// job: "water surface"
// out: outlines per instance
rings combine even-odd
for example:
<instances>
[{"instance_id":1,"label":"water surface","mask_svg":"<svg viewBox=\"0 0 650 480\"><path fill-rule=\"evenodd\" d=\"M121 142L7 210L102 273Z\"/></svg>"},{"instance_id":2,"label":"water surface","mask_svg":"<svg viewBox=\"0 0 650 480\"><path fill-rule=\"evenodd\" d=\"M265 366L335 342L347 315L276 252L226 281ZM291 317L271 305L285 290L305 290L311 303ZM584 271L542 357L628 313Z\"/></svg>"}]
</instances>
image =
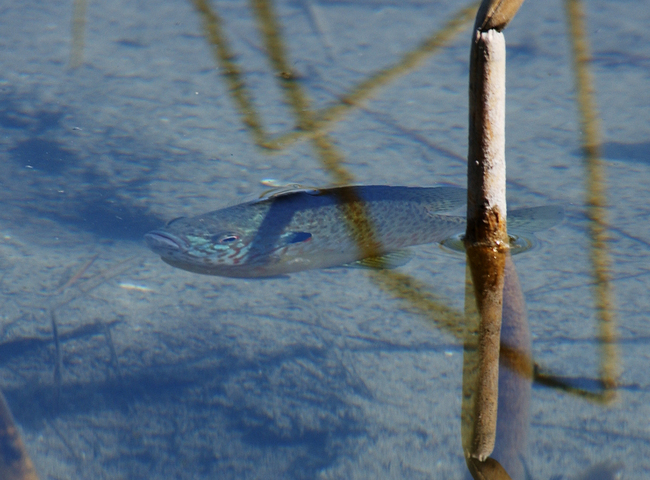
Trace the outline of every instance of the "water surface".
<instances>
[{"instance_id":1,"label":"water surface","mask_svg":"<svg viewBox=\"0 0 650 480\"><path fill-rule=\"evenodd\" d=\"M2 210L0 214L1 315L0 354L1 384L41 478L207 478L465 478L460 435L462 347L456 337L432 327L400 301L379 290L364 271L345 269L310 271L264 281L203 277L171 268L146 249L141 235L173 218L208 212L264 191L261 179L321 186L332 182L306 141L271 157L256 148L241 120L202 34L200 19L189 2L89 2L82 67L69 70L72 2L24 2L5 8L0 19L4 42L0 87ZM647 146L650 121L648 2L589 2L586 16L604 148L615 312L620 336L620 401L608 408L552 389L533 386L525 464L533 479L575 479L599 465L623 465L625 479L647 478L650 405L648 378L650 255L650 163L642 150ZM507 149L509 206L561 204L568 210L565 223L538 235L539 247L514 259L527 304L535 360L554 372L571 377L597 378L600 363L585 210L585 178L564 8L561 2L526 2L505 33L508 47ZM465 184L469 27L446 48L413 71L391 83L334 126L332 137L347 159L346 166L359 183L420 186ZM279 1L276 6L292 64L314 108L324 108L371 74L394 63L454 15L458 2L339 2ZM294 127L246 2L214 3L266 129L278 135ZM464 300L464 259L432 245L415 248L414 259L403 268L461 311ZM58 325L60 357L55 356L51 311Z\"/></svg>"}]
</instances>

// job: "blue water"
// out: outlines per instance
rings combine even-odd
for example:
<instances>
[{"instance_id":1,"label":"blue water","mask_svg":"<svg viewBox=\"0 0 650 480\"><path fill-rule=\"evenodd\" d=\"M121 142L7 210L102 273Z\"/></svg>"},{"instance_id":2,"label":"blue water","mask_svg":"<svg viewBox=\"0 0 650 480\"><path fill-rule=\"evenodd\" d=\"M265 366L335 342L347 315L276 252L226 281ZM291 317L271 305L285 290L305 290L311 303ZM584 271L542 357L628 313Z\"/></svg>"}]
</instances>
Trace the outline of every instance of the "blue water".
<instances>
[{"instance_id":1,"label":"blue water","mask_svg":"<svg viewBox=\"0 0 650 480\"><path fill-rule=\"evenodd\" d=\"M254 281L200 276L169 267L145 248L141 235L173 218L206 212L264 192L263 179L320 187L333 181L306 140L273 155L256 148L202 34L200 18L189 2L88 2L82 66L70 70L72 2L26 2L3 8L0 101L2 204L0 215L0 383L41 479L360 478L467 478L460 433L463 344L381 290L363 270L306 271L286 278ZM648 2L588 2L586 20L593 57L591 68L602 136L614 308L619 337L620 400L608 408L539 384L532 387L523 463L533 479L646 478L650 470L649 387L646 373L649 356L650 161L647 150L650 119ZM508 200L511 207L559 204L567 209L564 223L537 235L537 248L514 259L526 301L534 359L545 368L592 388L601 364L585 210L585 174L564 4L557 2L526 2L508 29L507 126ZM330 135L345 159L345 166L359 183L422 186L466 183L468 25L446 48L383 88L335 124ZM276 6L291 62L313 109L324 108L377 71L398 61L456 13L457 2L336 2L311 0L278 2ZM291 130L294 123L275 80L247 2L214 3L265 129L276 136ZM400 270L421 280L460 312L464 303L464 259L431 245L415 248L413 260ZM52 318L58 326L59 356L52 335Z\"/></svg>"}]
</instances>

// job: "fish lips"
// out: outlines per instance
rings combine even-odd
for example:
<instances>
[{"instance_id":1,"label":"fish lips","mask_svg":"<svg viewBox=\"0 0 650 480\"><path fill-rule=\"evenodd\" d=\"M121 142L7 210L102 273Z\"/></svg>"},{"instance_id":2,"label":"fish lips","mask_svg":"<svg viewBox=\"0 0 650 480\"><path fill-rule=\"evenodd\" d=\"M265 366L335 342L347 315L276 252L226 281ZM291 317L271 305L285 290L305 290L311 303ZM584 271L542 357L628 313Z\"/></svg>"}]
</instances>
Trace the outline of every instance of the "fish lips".
<instances>
[{"instance_id":1,"label":"fish lips","mask_svg":"<svg viewBox=\"0 0 650 480\"><path fill-rule=\"evenodd\" d=\"M145 234L144 238L147 245L150 249L161 256L176 253L183 253L187 251L183 241L177 237L167 232L159 230L155 230Z\"/></svg>"}]
</instances>

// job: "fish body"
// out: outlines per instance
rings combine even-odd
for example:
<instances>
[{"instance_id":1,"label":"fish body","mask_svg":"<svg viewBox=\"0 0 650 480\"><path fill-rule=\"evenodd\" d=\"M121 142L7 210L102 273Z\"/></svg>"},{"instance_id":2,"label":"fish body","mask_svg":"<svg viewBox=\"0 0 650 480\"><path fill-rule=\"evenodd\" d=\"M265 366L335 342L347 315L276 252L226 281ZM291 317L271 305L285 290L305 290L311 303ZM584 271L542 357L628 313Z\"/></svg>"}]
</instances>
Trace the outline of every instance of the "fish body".
<instances>
[{"instance_id":1,"label":"fish body","mask_svg":"<svg viewBox=\"0 0 650 480\"><path fill-rule=\"evenodd\" d=\"M349 186L321 189L293 189L194 217L173 220L164 227L145 234L147 245L168 264L186 270L203 274L247 278L278 276L299 271L349 265L390 267L400 260L399 252L410 246L445 241L444 245L454 250L463 250L461 235L465 230L465 217L449 214L466 203L466 189L450 187ZM527 233L552 227L563 218L563 208L554 206L545 206L508 211L508 225L512 230ZM514 254L531 248L533 241L511 235L511 248Z\"/></svg>"},{"instance_id":2,"label":"fish body","mask_svg":"<svg viewBox=\"0 0 650 480\"><path fill-rule=\"evenodd\" d=\"M464 230L465 221L463 217L441 214L463 206L466 201L466 190L454 187L440 187L430 188L387 186L351 186L322 189L289 191L193 217L174 220L162 228L148 233L145 237L148 246L170 265L201 274L246 278L276 276L303 270L333 267L352 263L366 258L369 254L379 256L415 245L438 242ZM361 217L366 218L374 233L363 232L363 227L354 231L349 225L362 225Z\"/></svg>"}]
</instances>

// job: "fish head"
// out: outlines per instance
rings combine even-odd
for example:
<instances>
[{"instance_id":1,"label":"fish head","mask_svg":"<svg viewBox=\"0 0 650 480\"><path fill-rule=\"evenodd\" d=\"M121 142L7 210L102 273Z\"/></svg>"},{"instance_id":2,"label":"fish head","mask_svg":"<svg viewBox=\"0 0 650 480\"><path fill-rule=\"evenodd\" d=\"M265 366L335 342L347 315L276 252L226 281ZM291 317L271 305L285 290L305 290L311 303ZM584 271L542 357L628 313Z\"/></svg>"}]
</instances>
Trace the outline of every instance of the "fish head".
<instances>
[{"instance_id":1,"label":"fish head","mask_svg":"<svg viewBox=\"0 0 650 480\"><path fill-rule=\"evenodd\" d=\"M249 228L242 228L241 222L229 222L227 218L221 219L215 219L208 216L201 216L190 218L180 218L173 220L163 227L147 233L144 238L149 248L160 256L163 261L175 267L198 273L227 276L242 276L246 268L237 268L246 262L247 256L255 231Z\"/></svg>"}]
</instances>

